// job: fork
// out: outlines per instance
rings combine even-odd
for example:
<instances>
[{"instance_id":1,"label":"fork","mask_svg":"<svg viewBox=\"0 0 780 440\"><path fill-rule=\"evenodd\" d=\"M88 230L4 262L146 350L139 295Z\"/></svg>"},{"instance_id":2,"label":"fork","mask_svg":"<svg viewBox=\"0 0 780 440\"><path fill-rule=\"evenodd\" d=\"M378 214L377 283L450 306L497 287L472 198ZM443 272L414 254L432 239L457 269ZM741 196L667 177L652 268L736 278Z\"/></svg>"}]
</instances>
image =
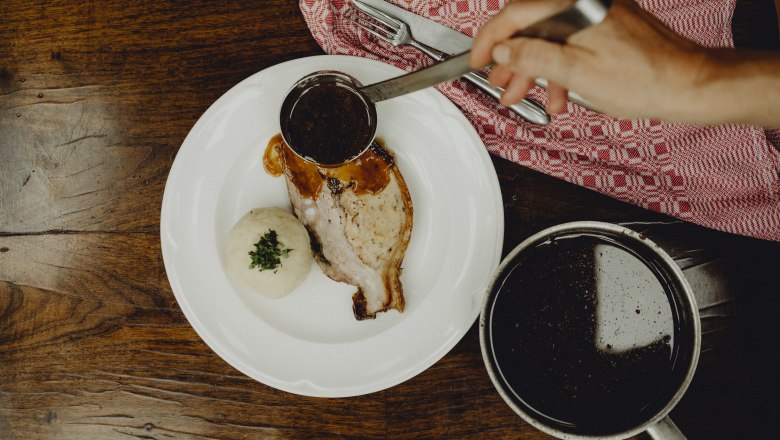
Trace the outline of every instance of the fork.
<instances>
[{"instance_id":1,"label":"fork","mask_svg":"<svg viewBox=\"0 0 780 440\"><path fill-rule=\"evenodd\" d=\"M401 20L358 0L351 0L358 10L372 19L372 21L364 19L357 20L349 18L351 22L383 41L397 47L407 45L414 47L436 61L443 61L448 57L445 53L424 44L414 39L408 25ZM528 121L541 125L547 125L550 121L550 117L539 103L529 98L524 98L521 102L507 107L512 111ZM505 90L489 83L486 78L471 71L462 77L467 80L497 100Z\"/></svg>"}]
</instances>

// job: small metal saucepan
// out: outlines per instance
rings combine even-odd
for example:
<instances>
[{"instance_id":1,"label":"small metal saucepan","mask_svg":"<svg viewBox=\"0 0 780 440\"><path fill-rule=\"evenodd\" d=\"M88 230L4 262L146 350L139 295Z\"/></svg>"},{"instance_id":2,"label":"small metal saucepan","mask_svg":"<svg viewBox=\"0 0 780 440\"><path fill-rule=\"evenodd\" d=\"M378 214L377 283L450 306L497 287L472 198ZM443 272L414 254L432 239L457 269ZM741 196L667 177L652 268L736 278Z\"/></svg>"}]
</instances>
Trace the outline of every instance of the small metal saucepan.
<instances>
[{"instance_id":1,"label":"small metal saucepan","mask_svg":"<svg viewBox=\"0 0 780 440\"><path fill-rule=\"evenodd\" d=\"M682 272L666 252L637 232L618 225L598 222L574 222L548 228L524 240L501 263L487 290L480 318L480 340L484 362L491 379L502 398L521 418L538 429L562 439L623 439L645 431L656 439L685 439L667 415L682 397L691 381L698 361L701 342L699 315L694 296Z\"/></svg>"},{"instance_id":2,"label":"small metal saucepan","mask_svg":"<svg viewBox=\"0 0 780 440\"><path fill-rule=\"evenodd\" d=\"M325 70L312 73L297 81L284 100L280 112L281 135L286 144L297 154L307 160L323 166L338 166L357 157L370 146L374 139L377 127L377 113L375 104L362 90L362 84L355 78L343 72Z\"/></svg>"},{"instance_id":3,"label":"small metal saucepan","mask_svg":"<svg viewBox=\"0 0 780 440\"><path fill-rule=\"evenodd\" d=\"M345 73L336 71L320 71L307 75L295 83L283 102L280 114L281 134L286 143L297 154L305 159L323 166L336 166L353 160L369 147L374 138L377 125L376 103L410 93L460 76L472 70L468 64L468 52L416 71L365 86L355 78Z\"/></svg>"}]
</instances>

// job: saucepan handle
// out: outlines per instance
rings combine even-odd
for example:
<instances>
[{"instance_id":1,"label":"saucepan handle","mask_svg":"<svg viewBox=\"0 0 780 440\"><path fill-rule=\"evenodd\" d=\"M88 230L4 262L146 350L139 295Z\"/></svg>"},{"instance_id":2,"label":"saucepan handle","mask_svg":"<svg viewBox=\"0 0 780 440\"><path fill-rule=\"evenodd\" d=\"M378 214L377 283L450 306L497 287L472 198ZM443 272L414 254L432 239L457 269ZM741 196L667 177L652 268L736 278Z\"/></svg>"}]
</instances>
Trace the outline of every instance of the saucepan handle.
<instances>
[{"instance_id":1,"label":"saucepan handle","mask_svg":"<svg viewBox=\"0 0 780 440\"><path fill-rule=\"evenodd\" d=\"M685 436L674 423L670 417L666 416L654 425L648 427L647 432L652 439L659 440L686 440Z\"/></svg>"}]
</instances>

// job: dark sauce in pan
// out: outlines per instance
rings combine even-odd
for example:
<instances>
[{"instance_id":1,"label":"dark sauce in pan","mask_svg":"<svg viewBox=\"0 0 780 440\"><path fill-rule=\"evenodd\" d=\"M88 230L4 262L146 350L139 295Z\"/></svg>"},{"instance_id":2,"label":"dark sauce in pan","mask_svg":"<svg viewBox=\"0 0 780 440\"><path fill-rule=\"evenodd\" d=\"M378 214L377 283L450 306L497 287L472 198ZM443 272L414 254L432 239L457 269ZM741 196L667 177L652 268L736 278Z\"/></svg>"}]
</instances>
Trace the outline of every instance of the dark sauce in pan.
<instances>
[{"instance_id":1,"label":"dark sauce in pan","mask_svg":"<svg viewBox=\"0 0 780 440\"><path fill-rule=\"evenodd\" d=\"M371 116L364 100L358 93L338 83L333 82L315 85L303 93L294 104L287 125L288 140L298 154L322 165L335 165L357 156L370 144L374 135Z\"/></svg>"},{"instance_id":2,"label":"dark sauce in pan","mask_svg":"<svg viewBox=\"0 0 780 440\"><path fill-rule=\"evenodd\" d=\"M675 320L666 283L631 251L618 243L596 236L579 235L554 239L531 248L510 270L496 297L489 326L493 359L515 402L528 413L563 431L591 435L607 435L621 432L643 423L652 417L666 404L678 385L674 374Z\"/></svg>"}]
</instances>

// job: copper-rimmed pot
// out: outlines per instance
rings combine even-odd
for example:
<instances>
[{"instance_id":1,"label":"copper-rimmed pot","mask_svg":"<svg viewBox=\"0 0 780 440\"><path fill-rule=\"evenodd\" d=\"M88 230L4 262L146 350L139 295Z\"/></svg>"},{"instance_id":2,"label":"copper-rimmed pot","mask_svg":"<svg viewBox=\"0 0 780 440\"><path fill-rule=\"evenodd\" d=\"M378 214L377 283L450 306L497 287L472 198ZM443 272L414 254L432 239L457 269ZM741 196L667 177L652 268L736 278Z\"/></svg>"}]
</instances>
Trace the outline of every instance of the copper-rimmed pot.
<instances>
[{"instance_id":1,"label":"copper-rimmed pot","mask_svg":"<svg viewBox=\"0 0 780 440\"><path fill-rule=\"evenodd\" d=\"M622 226L599 222L574 222L551 227L529 237L508 254L499 267L487 290L480 317L480 338L483 360L492 381L504 401L524 420L541 431L562 439L585 439L596 438L623 439L645 431L655 438L674 439L685 438L667 415L681 399L692 379L699 357L701 338L699 315L694 296L681 270L666 252L642 235ZM596 296L601 316L593 312L592 322L606 322L607 310L613 311L608 320L629 322L640 315L640 305L652 307L650 296L635 277L638 272L654 275L663 289L664 294L656 295L663 302L664 295L669 304L657 304L668 316L673 335L667 336L675 342L669 349L668 374L662 377L663 383L635 416L599 426L572 423L539 410L529 391L532 387L517 384L533 383L533 387L555 386L550 376L526 377L519 382L512 379L527 371L537 371L527 365L533 362L527 357L507 357L507 344L513 344L512 329L525 324L518 321L507 327L505 320L513 315L532 316L508 306L528 303L516 300L521 295L529 295L537 263L542 257L555 262L550 270L556 273L564 273L567 265L584 265L589 269L612 258L599 272L605 281L601 283L603 290L609 290L611 286L621 286L609 292L599 292ZM567 246L573 249L576 242L604 243L603 251L593 252L595 263L587 261L587 253L566 252ZM629 340L641 331L629 327L610 329L608 337L615 338L614 334ZM567 307L566 297L560 296L549 307ZM548 272L549 289L555 289L558 284ZM630 261L626 263L609 255L625 255ZM549 333L529 337L554 338ZM574 365L566 371L577 373L578 366ZM562 330L563 340L569 330ZM655 325L650 316L649 326ZM531 343L522 347L535 346ZM577 382L572 389L577 390Z\"/></svg>"},{"instance_id":2,"label":"copper-rimmed pot","mask_svg":"<svg viewBox=\"0 0 780 440\"><path fill-rule=\"evenodd\" d=\"M375 138L377 126L377 115L376 106L366 94L361 91L362 85L355 77L343 72L328 70L323 70L306 75L295 83L284 99L280 112L280 125L282 138L292 151L304 159L324 166L335 167L355 159L368 149ZM301 107L311 103L306 99L318 93L328 98L313 101L319 104L301 111ZM314 133L307 133L301 128L307 125L317 128ZM305 120L296 120L296 111L307 116ZM318 141L328 142L317 146Z\"/></svg>"}]
</instances>

